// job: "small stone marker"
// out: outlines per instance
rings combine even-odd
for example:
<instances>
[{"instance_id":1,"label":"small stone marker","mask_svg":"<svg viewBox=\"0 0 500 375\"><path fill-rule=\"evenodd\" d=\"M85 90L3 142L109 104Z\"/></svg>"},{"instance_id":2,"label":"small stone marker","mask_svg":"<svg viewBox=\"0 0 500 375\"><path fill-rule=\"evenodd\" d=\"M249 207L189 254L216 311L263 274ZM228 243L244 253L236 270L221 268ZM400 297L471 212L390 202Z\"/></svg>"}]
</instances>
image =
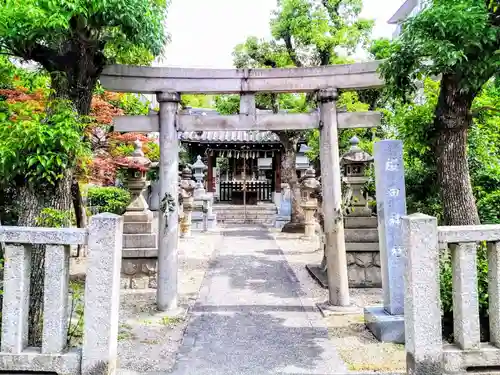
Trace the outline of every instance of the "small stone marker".
<instances>
[{"instance_id":1,"label":"small stone marker","mask_svg":"<svg viewBox=\"0 0 500 375\"><path fill-rule=\"evenodd\" d=\"M279 214L282 216L290 216L291 214L291 192L290 188L288 184L285 184L282 191L280 203L280 207Z\"/></svg>"},{"instance_id":2,"label":"small stone marker","mask_svg":"<svg viewBox=\"0 0 500 375\"><path fill-rule=\"evenodd\" d=\"M376 194L379 238L382 272L382 279L384 303L384 307L365 307L365 323L375 336L381 341L404 343L404 288L405 254L402 235L401 218L406 215L405 183L404 178L403 151L402 140L385 140L375 143L374 148Z\"/></svg>"}]
</instances>

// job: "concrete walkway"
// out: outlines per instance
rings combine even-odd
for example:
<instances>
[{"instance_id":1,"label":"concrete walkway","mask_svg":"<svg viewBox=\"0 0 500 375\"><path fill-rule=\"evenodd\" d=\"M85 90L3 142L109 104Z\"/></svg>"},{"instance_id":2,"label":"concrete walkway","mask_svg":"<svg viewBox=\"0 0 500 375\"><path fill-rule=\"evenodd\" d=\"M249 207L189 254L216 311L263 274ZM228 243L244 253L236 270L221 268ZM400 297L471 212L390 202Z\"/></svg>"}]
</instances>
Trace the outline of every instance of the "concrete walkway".
<instances>
[{"instance_id":1,"label":"concrete walkway","mask_svg":"<svg viewBox=\"0 0 500 375\"><path fill-rule=\"evenodd\" d=\"M312 303L300 298L300 286L287 262L267 229L248 226L238 226L224 229L222 243L204 280L199 299L194 308L173 374L178 375L215 375L320 374L325 375L347 373L345 365L328 339L327 330L321 321L321 316Z\"/></svg>"}]
</instances>

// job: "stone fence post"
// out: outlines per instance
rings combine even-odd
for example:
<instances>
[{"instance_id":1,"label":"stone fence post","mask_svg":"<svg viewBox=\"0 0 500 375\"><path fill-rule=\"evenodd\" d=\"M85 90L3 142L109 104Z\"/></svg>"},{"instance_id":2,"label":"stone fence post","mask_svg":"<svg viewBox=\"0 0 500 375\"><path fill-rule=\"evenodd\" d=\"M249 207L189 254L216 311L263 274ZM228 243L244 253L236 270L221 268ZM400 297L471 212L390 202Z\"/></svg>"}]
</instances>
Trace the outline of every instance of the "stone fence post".
<instances>
[{"instance_id":1,"label":"stone fence post","mask_svg":"<svg viewBox=\"0 0 500 375\"><path fill-rule=\"evenodd\" d=\"M85 290L84 335L82 354L82 375L111 375L116 371L120 289L120 273L122 256L123 222L123 217L108 213L104 213L92 217L90 222L88 243L89 251Z\"/></svg>"},{"instance_id":2,"label":"stone fence post","mask_svg":"<svg viewBox=\"0 0 500 375\"><path fill-rule=\"evenodd\" d=\"M438 229L436 218L421 214L413 214L402 218L402 227L403 245L407 255L406 269L404 275L405 346L407 354L407 373L415 375L441 375L443 351L440 299L439 262Z\"/></svg>"}]
</instances>

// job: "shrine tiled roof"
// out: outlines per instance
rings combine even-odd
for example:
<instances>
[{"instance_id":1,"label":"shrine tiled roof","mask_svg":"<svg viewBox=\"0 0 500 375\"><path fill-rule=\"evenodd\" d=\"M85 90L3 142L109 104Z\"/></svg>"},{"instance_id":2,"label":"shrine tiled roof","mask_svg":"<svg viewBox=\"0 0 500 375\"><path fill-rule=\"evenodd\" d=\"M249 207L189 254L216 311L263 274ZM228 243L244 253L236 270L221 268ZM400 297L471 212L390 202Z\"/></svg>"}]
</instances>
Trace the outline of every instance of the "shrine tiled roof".
<instances>
[{"instance_id":1,"label":"shrine tiled roof","mask_svg":"<svg viewBox=\"0 0 500 375\"><path fill-rule=\"evenodd\" d=\"M243 143L276 144L280 143L279 137L275 133L268 131L201 131L197 132L179 132L179 140L182 142L187 142L212 143L216 142L227 143ZM187 108L181 112L185 114L213 116L219 114L216 110L212 109L194 108ZM261 110L257 109L257 113L273 113L269 110ZM286 113L286 111L279 111L282 113Z\"/></svg>"},{"instance_id":2,"label":"shrine tiled roof","mask_svg":"<svg viewBox=\"0 0 500 375\"><path fill-rule=\"evenodd\" d=\"M215 142L228 143L280 143L279 137L275 133L267 131L201 131L199 132L180 132L179 136L180 142L190 142L211 143Z\"/></svg>"}]
</instances>

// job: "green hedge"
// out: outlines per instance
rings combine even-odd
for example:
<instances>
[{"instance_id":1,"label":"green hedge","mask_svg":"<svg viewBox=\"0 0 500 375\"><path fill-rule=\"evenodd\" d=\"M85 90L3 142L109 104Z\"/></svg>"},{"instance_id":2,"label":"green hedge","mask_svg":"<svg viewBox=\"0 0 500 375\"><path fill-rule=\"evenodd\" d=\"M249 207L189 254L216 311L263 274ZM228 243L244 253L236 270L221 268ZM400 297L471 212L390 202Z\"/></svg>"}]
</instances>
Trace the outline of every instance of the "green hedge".
<instances>
[{"instance_id":1,"label":"green hedge","mask_svg":"<svg viewBox=\"0 0 500 375\"><path fill-rule=\"evenodd\" d=\"M478 201L477 206L482 225L483 224L500 224L500 191L495 191L488 194L483 197Z\"/></svg>"},{"instance_id":2,"label":"green hedge","mask_svg":"<svg viewBox=\"0 0 500 375\"><path fill-rule=\"evenodd\" d=\"M92 187L88 189L87 196L87 205L94 208L97 207L99 212L108 212L120 215L124 213L131 199L130 193L124 189L116 187Z\"/></svg>"}]
</instances>

